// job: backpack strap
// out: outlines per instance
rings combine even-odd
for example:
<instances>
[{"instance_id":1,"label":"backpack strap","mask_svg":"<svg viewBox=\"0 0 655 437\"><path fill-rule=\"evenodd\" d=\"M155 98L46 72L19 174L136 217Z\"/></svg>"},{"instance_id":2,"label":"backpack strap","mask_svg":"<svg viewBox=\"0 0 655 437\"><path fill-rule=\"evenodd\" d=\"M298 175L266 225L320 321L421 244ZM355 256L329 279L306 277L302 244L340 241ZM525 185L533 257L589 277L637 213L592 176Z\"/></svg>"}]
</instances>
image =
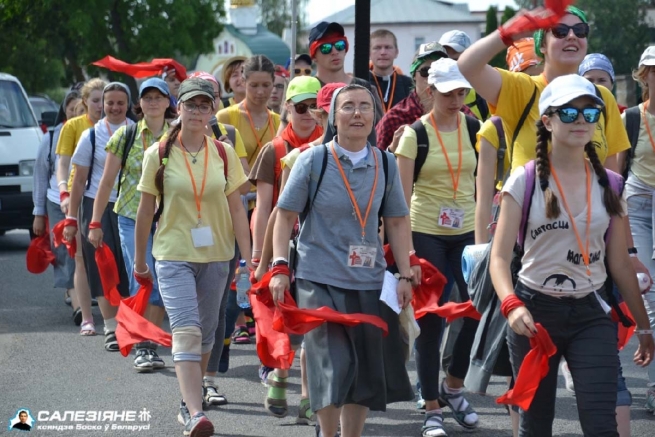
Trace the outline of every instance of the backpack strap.
<instances>
[{"instance_id":1,"label":"backpack strap","mask_svg":"<svg viewBox=\"0 0 655 437\"><path fill-rule=\"evenodd\" d=\"M511 170L512 159L513 157L514 145L523 126L536 100L537 94L537 87L535 86L531 97L528 103L524 109L520 117L516 127L513 133L511 142L510 143L510 168L506 172L503 181L504 184L509 177Z\"/></svg>"},{"instance_id":2,"label":"backpack strap","mask_svg":"<svg viewBox=\"0 0 655 437\"><path fill-rule=\"evenodd\" d=\"M529 216L531 208L531 203L535 188L535 161L531 160L525 166L525 174L526 178L525 189L522 208L522 214L517 243L521 249L523 249Z\"/></svg>"},{"instance_id":3,"label":"backpack strap","mask_svg":"<svg viewBox=\"0 0 655 437\"><path fill-rule=\"evenodd\" d=\"M215 123L210 123L211 128L215 139L219 139L222 135L222 133L217 123L217 122Z\"/></svg>"},{"instance_id":4,"label":"backpack strap","mask_svg":"<svg viewBox=\"0 0 655 437\"><path fill-rule=\"evenodd\" d=\"M121 161L121 167L119 172L117 190L117 197L120 193L121 185L123 178L124 171L129 154L130 151L135 141L136 136L138 127L138 123L134 123L126 127L123 135L126 139L123 147L123 151Z\"/></svg>"},{"instance_id":5,"label":"backpack strap","mask_svg":"<svg viewBox=\"0 0 655 437\"><path fill-rule=\"evenodd\" d=\"M54 172L54 163L52 160L52 151L54 132L54 128L50 129L48 129L49 139L49 146L47 158L48 168L48 176L47 180L49 181L51 178Z\"/></svg>"},{"instance_id":6,"label":"backpack strap","mask_svg":"<svg viewBox=\"0 0 655 437\"><path fill-rule=\"evenodd\" d=\"M222 98L221 101L223 103L223 107L226 108L230 106L231 106L229 98Z\"/></svg>"},{"instance_id":7,"label":"backpack strap","mask_svg":"<svg viewBox=\"0 0 655 437\"><path fill-rule=\"evenodd\" d=\"M214 143L217 149L219 155L223 163L224 176L227 183L228 177L228 159L225 147L222 142L221 142L216 139L213 139ZM160 151L160 160L162 156ZM161 151L161 147L160 145L160 149Z\"/></svg>"},{"instance_id":8,"label":"backpack strap","mask_svg":"<svg viewBox=\"0 0 655 437\"><path fill-rule=\"evenodd\" d=\"M388 173L388 162L389 158L387 154L388 152L380 150L381 154L383 171L384 177L384 190L383 195L378 213L378 230L382 225L382 216L385 206L386 202L387 194L390 188ZM372 151L377 154L376 148L372 146Z\"/></svg>"},{"instance_id":9,"label":"backpack strap","mask_svg":"<svg viewBox=\"0 0 655 437\"><path fill-rule=\"evenodd\" d=\"M465 120L470 142L475 154L476 160L476 168L474 172L474 176L477 176L477 163L479 155L476 148L477 138L477 134L481 127L480 121L476 118L472 116L465 115Z\"/></svg>"},{"instance_id":10,"label":"backpack strap","mask_svg":"<svg viewBox=\"0 0 655 437\"><path fill-rule=\"evenodd\" d=\"M91 127L89 130L89 138L91 145L91 157L90 162L85 189L88 190L91 184L91 180L93 171L94 159L96 147L96 142L95 127Z\"/></svg>"},{"instance_id":11,"label":"backpack strap","mask_svg":"<svg viewBox=\"0 0 655 437\"><path fill-rule=\"evenodd\" d=\"M623 194L624 184L624 178L620 175L610 170L605 169L608 177L610 187L620 198ZM614 217L611 217L607 232L605 234L605 243L607 244L609 241L614 221Z\"/></svg>"},{"instance_id":12,"label":"backpack strap","mask_svg":"<svg viewBox=\"0 0 655 437\"><path fill-rule=\"evenodd\" d=\"M506 139L503 125L502 120L499 116L492 116L490 119L496 130L499 140L499 145L497 153L497 161L496 178L495 183L496 185L501 182L505 171L504 164L504 160L507 150L507 143Z\"/></svg>"},{"instance_id":13,"label":"backpack strap","mask_svg":"<svg viewBox=\"0 0 655 437\"><path fill-rule=\"evenodd\" d=\"M304 221L313 205L316 195L317 194L323 179L327 167L328 153L328 144L324 144L321 146L316 146L316 151L312 157L309 185L309 191L308 200L304 209L301 215L301 220ZM319 160L316 155L321 155Z\"/></svg>"},{"instance_id":14,"label":"backpack strap","mask_svg":"<svg viewBox=\"0 0 655 437\"><path fill-rule=\"evenodd\" d=\"M429 141L427 131L421 119L420 118L414 122L410 127L416 132L417 142L417 154L415 160L414 167L413 182L415 183L418 179L420 171L426 160L429 148Z\"/></svg>"},{"instance_id":15,"label":"backpack strap","mask_svg":"<svg viewBox=\"0 0 655 437\"><path fill-rule=\"evenodd\" d=\"M629 108L625 112L625 126L631 146L631 148L626 157L625 169L623 172L623 177L626 178L630 169L632 161L634 158L641 125L641 113L638 106Z\"/></svg>"},{"instance_id":16,"label":"backpack strap","mask_svg":"<svg viewBox=\"0 0 655 437\"><path fill-rule=\"evenodd\" d=\"M281 174L282 173L281 160L287 153L287 147L285 141L279 136L274 138L272 142L275 151L274 174L273 195L272 202L273 206L275 206L279 197L280 190Z\"/></svg>"},{"instance_id":17,"label":"backpack strap","mask_svg":"<svg viewBox=\"0 0 655 437\"><path fill-rule=\"evenodd\" d=\"M227 124L222 124L226 131L226 134L228 138L234 147L236 147L236 129L234 126Z\"/></svg>"}]
</instances>

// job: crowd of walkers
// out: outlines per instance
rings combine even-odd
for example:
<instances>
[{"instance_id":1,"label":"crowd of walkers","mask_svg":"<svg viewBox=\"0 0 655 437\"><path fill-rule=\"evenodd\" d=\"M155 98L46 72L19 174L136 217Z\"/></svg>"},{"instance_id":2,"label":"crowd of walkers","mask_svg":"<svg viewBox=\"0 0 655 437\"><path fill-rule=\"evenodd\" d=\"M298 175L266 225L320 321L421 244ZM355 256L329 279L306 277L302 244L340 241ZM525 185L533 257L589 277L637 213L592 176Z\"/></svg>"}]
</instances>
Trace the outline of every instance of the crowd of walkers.
<instances>
[{"instance_id":1,"label":"crowd of walkers","mask_svg":"<svg viewBox=\"0 0 655 437\"><path fill-rule=\"evenodd\" d=\"M515 436L552 436L559 370L575 397L584 436L630 436L630 398L618 353L633 331L639 343L633 362L646 368L654 352L655 297L653 249L653 194L655 190L655 109L648 104L655 93L655 47L648 47L635 65L633 76L643 91L638 107L619 107L612 93L616 75L607 56L587 53L592 28L584 11L571 6L561 11L524 11L476 43L457 29L417 48L407 76L394 63L401 48L392 32L382 29L371 33L369 78L354 78L343 69L350 45L341 24L321 22L309 32L309 54L298 55L289 66L276 65L264 54L226 60L220 81L210 73L196 72L187 77L171 66L141 83L135 97L126 84L94 78L66 93L54 128L44 136L34 171L34 233L52 240L54 287L62 288L81 336L103 335L107 352L134 350L133 367L138 372L153 372L167 365L158 354L159 337L144 335L126 345L126 317L140 318L155 330L170 324L172 356L181 394L178 416L184 435L202 437L214 434L214 426L203 411L229 402L219 390L220 373L229 372L230 348L257 341L262 383L269 387L262 406L271 417L286 418L289 363L299 353L302 382L297 422L314 426L313 436L362 436L368 411L384 411L389 403L416 399L425 416L416 425L416 436L447 436L444 417L471 431L484 425L465 393L486 393L491 375L507 377L509 391L498 400L508 405L508 423ZM101 250L113 254L116 288L109 290L104 264L97 261ZM655 413L655 369L649 366L645 409ZM126 315L122 304L138 297L145 288L149 293L140 309ZM479 264L468 275L463 260L476 247L481 252ZM286 363L266 345L275 336L286 349ZM415 389L405 367L413 354L418 376ZM507 69L490 67L487 63L506 50ZM102 313L102 332L94 323L92 305Z\"/></svg>"}]
</instances>

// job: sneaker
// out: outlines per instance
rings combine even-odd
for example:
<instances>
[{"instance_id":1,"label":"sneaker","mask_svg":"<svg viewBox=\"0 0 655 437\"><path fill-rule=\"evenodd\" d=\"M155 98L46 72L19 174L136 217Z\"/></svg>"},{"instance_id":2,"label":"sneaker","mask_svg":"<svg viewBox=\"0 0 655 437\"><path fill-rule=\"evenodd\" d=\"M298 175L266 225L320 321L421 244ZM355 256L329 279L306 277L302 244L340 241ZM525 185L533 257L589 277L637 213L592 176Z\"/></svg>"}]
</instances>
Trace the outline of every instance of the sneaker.
<instances>
[{"instance_id":1,"label":"sneaker","mask_svg":"<svg viewBox=\"0 0 655 437\"><path fill-rule=\"evenodd\" d=\"M229 404L225 396L219 394L216 387L212 385L203 385L203 404L221 406L219 405L224 405Z\"/></svg>"},{"instance_id":2,"label":"sneaker","mask_svg":"<svg viewBox=\"0 0 655 437\"><path fill-rule=\"evenodd\" d=\"M416 408L419 410L424 410L426 409L426 405L425 401L422 397L422 393L420 383L421 382L417 382L416 386L417 390L417 397Z\"/></svg>"},{"instance_id":3,"label":"sneaker","mask_svg":"<svg viewBox=\"0 0 655 437\"><path fill-rule=\"evenodd\" d=\"M136 352L136 356L134 360L134 367L139 373L143 373L152 372L154 368L153 364L150 359L149 350L147 349L138 349Z\"/></svg>"},{"instance_id":4,"label":"sneaker","mask_svg":"<svg viewBox=\"0 0 655 437\"><path fill-rule=\"evenodd\" d=\"M296 419L296 423L305 425L314 426L316 423L316 414L311 410L310 405L309 399L301 399L299 407L299 413Z\"/></svg>"},{"instance_id":5,"label":"sneaker","mask_svg":"<svg viewBox=\"0 0 655 437\"><path fill-rule=\"evenodd\" d=\"M234 332L232 335L232 342L236 344L249 344L251 343L250 338L247 327L245 326L239 326Z\"/></svg>"},{"instance_id":6,"label":"sneaker","mask_svg":"<svg viewBox=\"0 0 655 437\"><path fill-rule=\"evenodd\" d=\"M230 344L226 344L223 348L222 353L219 360L218 372L221 373L225 373L227 372L229 368L230 354Z\"/></svg>"},{"instance_id":7,"label":"sneaker","mask_svg":"<svg viewBox=\"0 0 655 437\"><path fill-rule=\"evenodd\" d=\"M259 368L258 370L258 374L262 384L266 387L268 387L268 376L274 369L270 367L268 367L262 364Z\"/></svg>"},{"instance_id":8,"label":"sneaker","mask_svg":"<svg viewBox=\"0 0 655 437\"><path fill-rule=\"evenodd\" d=\"M198 412L186 422L183 434L187 436L196 437L211 437L214 433L214 427L211 421L206 417L204 413Z\"/></svg>"},{"instance_id":9,"label":"sneaker","mask_svg":"<svg viewBox=\"0 0 655 437\"><path fill-rule=\"evenodd\" d=\"M563 376L565 380L565 386L566 390L572 393L575 393L573 380L572 377L571 373L566 362L567 361L562 361L560 365L560 369Z\"/></svg>"},{"instance_id":10,"label":"sneaker","mask_svg":"<svg viewBox=\"0 0 655 437\"><path fill-rule=\"evenodd\" d=\"M154 369L160 369L165 367L165 362L158 356L157 352L153 349L148 349L148 355Z\"/></svg>"},{"instance_id":11,"label":"sneaker","mask_svg":"<svg viewBox=\"0 0 655 437\"><path fill-rule=\"evenodd\" d=\"M189 422L190 418L190 414L188 409L184 401L180 402L179 412L177 418L179 423L184 426Z\"/></svg>"},{"instance_id":12,"label":"sneaker","mask_svg":"<svg viewBox=\"0 0 655 437\"><path fill-rule=\"evenodd\" d=\"M648 389L646 396L646 402L645 407L648 413L655 414L655 387L652 387Z\"/></svg>"}]
</instances>

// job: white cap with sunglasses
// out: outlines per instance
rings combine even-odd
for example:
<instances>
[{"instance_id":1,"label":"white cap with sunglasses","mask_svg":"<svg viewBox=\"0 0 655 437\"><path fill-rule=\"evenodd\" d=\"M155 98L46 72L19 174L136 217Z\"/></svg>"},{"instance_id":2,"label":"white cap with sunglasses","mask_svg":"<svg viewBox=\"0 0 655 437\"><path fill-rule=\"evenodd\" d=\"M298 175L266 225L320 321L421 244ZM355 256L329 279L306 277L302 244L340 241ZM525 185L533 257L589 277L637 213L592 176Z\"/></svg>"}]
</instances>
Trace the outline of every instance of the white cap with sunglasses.
<instances>
[{"instance_id":1,"label":"white cap with sunglasses","mask_svg":"<svg viewBox=\"0 0 655 437\"><path fill-rule=\"evenodd\" d=\"M645 66L655 66L655 46L650 46L645 50L641 56L638 67Z\"/></svg>"},{"instance_id":2,"label":"white cap with sunglasses","mask_svg":"<svg viewBox=\"0 0 655 437\"><path fill-rule=\"evenodd\" d=\"M428 84L433 86L441 93L447 93L457 89L464 88L468 89L472 88L471 84L465 78L460 71L455 60L448 58L442 58L432 63L428 73Z\"/></svg>"},{"instance_id":3,"label":"white cap with sunglasses","mask_svg":"<svg viewBox=\"0 0 655 437\"><path fill-rule=\"evenodd\" d=\"M589 97L599 106L604 106L604 102L601 98L597 96L595 86L589 81L583 77L576 74L572 74L559 77L550 82L542 92L539 101L539 106L540 116L542 116L552 107L560 107L580 97Z\"/></svg>"}]
</instances>

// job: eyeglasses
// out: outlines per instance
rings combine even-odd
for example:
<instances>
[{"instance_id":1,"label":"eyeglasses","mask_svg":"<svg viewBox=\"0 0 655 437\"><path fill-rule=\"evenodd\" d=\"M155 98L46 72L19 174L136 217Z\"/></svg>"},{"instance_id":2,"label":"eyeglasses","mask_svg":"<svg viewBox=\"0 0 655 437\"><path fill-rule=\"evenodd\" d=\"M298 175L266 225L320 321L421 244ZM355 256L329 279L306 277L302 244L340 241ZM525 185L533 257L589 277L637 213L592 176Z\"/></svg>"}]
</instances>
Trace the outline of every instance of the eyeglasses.
<instances>
[{"instance_id":1,"label":"eyeglasses","mask_svg":"<svg viewBox=\"0 0 655 437\"><path fill-rule=\"evenodd\" d=\"M572 26L560 23L550 29L552 34L555 38L562 39L566 38L572 29L577 38L587 38L590 30L588 23L578 23Z\"/></svg>"},{"instance_id":2,"label":"eyeglasses","mask_svg":"<svg viewBox=\"0 0 655 437\"><path fill-rule=\"evenodd\" d=\"M282 90L286 87L285 86L284 84L274 84L273 87L274 88L278 90Z\"/></svg>"},{"instance_id":3,"label":"eyeglasses","mask_svg":"<svg viewBox=\"0 0 655 437\"><path fill-rule=\"evenodd\" d=\"M339 111L345 114L354 114L357 110L362 114L367 114L371 113L375 110L374 109L373 105L367 104L362 104L361 106L357 107L353 105L346 104L340 108L339 107Z\"/></svg>"},{"instance_id":4,"label":"eyeglasses","mask_svg":"<svg viewBox=\"0 0 655 437\"><path fill-rule=\"evenodd\" d=\"M427 66L417 70L421 77L426 78L429 76L429 71L430 67L428 66Z\"/></svg>"},{"instance_id":5,"label":"eyeglasses","mask_svg":"<svg viewBox=\"0 0 655 437\"><path fill-rule=\"evenodd\" d=\"M140 99L149 104L153 103L157 104L161 104L160 103L169 101L170 100L166 97L161 96L158 96L154 97L143 97Z\"/></svg>"},{"instance_id":6,"label":"eyeglasses","mask_svg":"<svg viewBox=\"0 0 655 437\"><path fill-rule=\"evenodd\" d=\"M601 113L601 109L592 107L588 108L563 107L555 110L552 112L558 114L560 119L563 123L568 124L575 122L578 118L579 114L582 114L584 119L588 123L594 123L598 122Z\"/></svg>"},{"instance_id":7,"label":"eyeglasses","mask_svg":"<svg viewBox=\"0 0 655 437\"><path fill-rule=\"evenodd\" d=\"M334 48L338 51L344 51L346 48L346 43L344 40L340 40L333 43L323 43L319 48L320 52L325 55L329 54L332 52L332 48Z\"/></svg>"},{"instance_id":8,"label":"eyeglasses","mask_svg":"<svg viewBox=\"0 0 655 437\"><path fill-rule=\"evenodd\" d=\"M212 110L212 105L208 104L202 104L198 105L194 103L190 102L184 102L183 105L184 109L188 112L193 112L197 110L202 114L209 114Z\"/></svg>"},{"instance_id":9,"label":"eyeglasses","mask_svg":"<svg viewBox=\"0 0 655 437\"><path fill-rule=\"evenodd\" d=\"M310 76L312 72L312 69L310 68L305 68L303 69L299 68L295 68L294 71L295 75L299 75Z\"/></svg>"},{"instance_id":10,"label":"eyeglasses","mask_svg":"<svg viewBox=\"0 0 655 437\"><path fill-rule=\"evenodd\" d=\"M305 114L308 110L313 110L317 109L317 107L315 103L309 104L310 105L303 103L295 103L297 104L293 104L295 110L297 114Z\"/></svg>"}]
</instances>

